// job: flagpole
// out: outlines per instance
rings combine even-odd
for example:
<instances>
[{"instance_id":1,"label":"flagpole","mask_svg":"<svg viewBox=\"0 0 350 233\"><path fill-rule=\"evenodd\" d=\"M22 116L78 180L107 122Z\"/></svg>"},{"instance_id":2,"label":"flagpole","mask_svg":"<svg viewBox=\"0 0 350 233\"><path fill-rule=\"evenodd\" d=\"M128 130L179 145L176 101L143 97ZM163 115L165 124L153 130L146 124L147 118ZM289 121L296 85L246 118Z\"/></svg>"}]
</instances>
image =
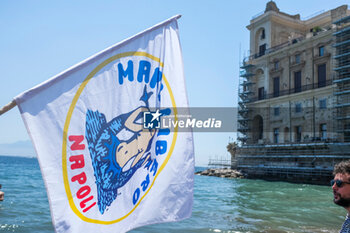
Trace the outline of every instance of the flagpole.
<instances>
[{"instance_id":1,"label":"flagpole","mask_svg":"<svg viewBox=\"0 0 350 233\"><path fill-rule=\"evenodd\" d=\"M4 114L5 113L13 108L17 105L15 101L16 100L12 100L12 101L0 109L0 115Z\"/></svg>"}]
</instances>

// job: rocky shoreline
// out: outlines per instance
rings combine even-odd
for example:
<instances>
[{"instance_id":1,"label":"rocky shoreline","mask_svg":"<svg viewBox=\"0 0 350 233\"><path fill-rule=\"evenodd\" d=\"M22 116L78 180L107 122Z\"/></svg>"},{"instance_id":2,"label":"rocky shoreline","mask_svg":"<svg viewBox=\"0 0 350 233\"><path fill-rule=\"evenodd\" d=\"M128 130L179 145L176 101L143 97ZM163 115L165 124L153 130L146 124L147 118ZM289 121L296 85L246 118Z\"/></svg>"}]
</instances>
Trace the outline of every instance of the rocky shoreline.
<instances>
[{"instance_id":1,"label":"rocky shoreline","mask_svg":"<svg viewBox=\"0 0 350 233\"><path fill-rule=\"evenodd\" d=\"M210 168L203 171L196 172L195 174L197 175L210 176L214 176L224 178L245 178L245 176L240 172L236 170L227 168Z\"/></svg>"}]
</instances>

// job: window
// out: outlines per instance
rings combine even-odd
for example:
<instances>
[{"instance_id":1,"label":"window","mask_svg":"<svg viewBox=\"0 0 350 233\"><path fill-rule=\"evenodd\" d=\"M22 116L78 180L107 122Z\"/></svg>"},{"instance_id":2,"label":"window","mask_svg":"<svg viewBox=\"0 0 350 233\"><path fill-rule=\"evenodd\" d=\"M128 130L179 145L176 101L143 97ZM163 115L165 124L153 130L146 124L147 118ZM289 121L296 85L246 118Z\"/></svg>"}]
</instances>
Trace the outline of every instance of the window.
<instances>
[{"instance_id":1,"label":"window","mask_svg":"<svg viewBox=\"0 0 350 233\"><path fill-rule=\"evenodd\" d=\"M320 124L320 134L321 140L323 140L327 139L327 125L325 124Z\"/></svg>"},{"instance_id":2,"label":"window","mask_svg":"<svg viewBox=\"0 0 350 233\"><path fill-rule=\"evenodd\" d=\"M294 81L295 93L300 92L301 92L302 88L301 90L301 71L296 71L298 72L294 72Z\"/></svg>"},{"instance_id":3,"label":"window","mask_svg":"<svg viewBox=\"0 0 350 233\"><path fill-rule=\"evenodd\" d=\"M279 116L280 114L280 108L278 107L274 107L274 116Z\"/></svg>"},{"instance_id":4,"label":"window","mask_svg":"<svg viewBox=\"0 0 350 233\"><path fill-rule=\"evenodd\" d=\"M350 123L346 123L345 125L344 123L344 134L343 132L344 136L343 134L344 138L344 142L350 142Z\"/></svg>"},{"instance_id":5,"label":"window","mask_svg":"<svg viewBox=\"0 0 350 233\"><path fill-rule=\"evenodd\" d=\"M259 56L261 56L265 55L266 48L266 44L262 44L264 45L260 45L259 48Z\"/></svg>"},{"instance_id":6,"label":"window","mask_svg":"<svg viewBox=\"0 0 350 233\"><path fill-rule=\"evenodd\" d=\"M274 143L279 143L279 128L275 128L274 131Z\"/></svg>"},{"instance_id":7,"label":"window","mask_svg":"<svg viewBox=\"0 0 350 233\"><path fill-rule=\"evenodd\" d=\"M279 61L275 61L274 64L274 70L278 70L279 68Z\"/></svg>"},{"instance_id":8,"label":"window","mask_svg":"<svg viewBox=\"0 0 350 233\"><path fill-rule=\"evenodd\" d=\"M322 65L318 65L318 87L325 87L326 85L326 64L320 64Z\"/></svg>"},{"instance_id":9,"label":"window","mask_svg":"<svg viewBox=\"0 0 350 233\"><path fill-rule=\"evenodd\" d=\"M319 102L319 109L326 109L327 107L327 99L320 99Z\"/></svg>"},{"instance_id":10,"label":"window","mask_svg":"<svg viewBox=\"0 0 350 233\"><path fill-rule=\"evenodd\" d=\"M298 64L299 64L301 60L300 55L301 54L297 54L296 56L295 54L295 63Z\"/></svg>"},{"instance_id":11,"label":"window","mask_svg":"<svg viewBox=\"0 0 350 233\"><path fill-rule=\"evenodd\" d=\"M261 37L261 40L265 39L265 29L262 29L261 35L260 39Z\"/></svg>"},{"instance_id":12,"label":"window","mask_svg":"<svg viewBox=\"0 0 350 233\"><path fill-rule=\"evenodd\" d=\"M319 56L321 56L319 57L324 56L324 46L320 46L319 49Z\"/></svg>"},{"instance_id":13,"label":"window","mask_svg":"<svg viewBox=\"0 0 350 233\"><path fill-rule=\"evenodd\" d=\"M295 112L298 113L302 112L302 104L301 103L297 103L295 106Z\"/></svg>"},{"instance_id":14,"label":"window","mask_svg":"<svg viewBox=\"0 0 350 233\"><path fill-rule=\"evenodd\" d=\"M265 98L264 87L260 87L258 90L258 100L261 100Z\"/></svg>"},{"instance_id":15,"label":"window","mask_svg":"<svg viewBox=\"0 0 350 233\"><path fill-rule=\"evenodd\" d=\"M275 77L273 80L273 97L277 97L279 96L280 84L279 77Z\"/></svg>"},{"instance_id":16,"label":"window","mask_svg":"<svg viewBox=\"0 0 350 233\"><path fill-rule=\"evenodd\" d=\"M296 126L295 129L295 138L296 142L301 142L302 129L301 126Z\"/></svg>"}]
</instances>

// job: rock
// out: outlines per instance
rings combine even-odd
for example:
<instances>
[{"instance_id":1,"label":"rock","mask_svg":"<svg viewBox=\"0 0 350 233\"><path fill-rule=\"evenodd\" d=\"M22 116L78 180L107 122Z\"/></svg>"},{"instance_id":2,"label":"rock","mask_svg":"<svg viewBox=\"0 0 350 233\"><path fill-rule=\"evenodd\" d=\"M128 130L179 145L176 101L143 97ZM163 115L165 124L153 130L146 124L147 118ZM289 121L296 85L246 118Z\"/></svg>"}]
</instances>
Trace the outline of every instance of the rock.
<instances>
[{"instance_id":1,"label":"rock","mask_svg":"<svg viewBox=\"0 0 350 233\"><path fill-rule=\"evenodd\" d=\"M214 176L218 177L227 178L244 178L244 175L241 173L239 171L227 168L221 168L215 169L211 168L200 172L195 173L198 175Z\"/></svg>"},{"instance_id":2,"label":"rock","mask_svg":"<svg viewBox=\"0 0 350 233\"><path fill-rule=\"evenodd\" d=\"M202 172L201 175L208 175L210 173L208 172L210 171L206 170Z\"/></svg>"}]
</instances>

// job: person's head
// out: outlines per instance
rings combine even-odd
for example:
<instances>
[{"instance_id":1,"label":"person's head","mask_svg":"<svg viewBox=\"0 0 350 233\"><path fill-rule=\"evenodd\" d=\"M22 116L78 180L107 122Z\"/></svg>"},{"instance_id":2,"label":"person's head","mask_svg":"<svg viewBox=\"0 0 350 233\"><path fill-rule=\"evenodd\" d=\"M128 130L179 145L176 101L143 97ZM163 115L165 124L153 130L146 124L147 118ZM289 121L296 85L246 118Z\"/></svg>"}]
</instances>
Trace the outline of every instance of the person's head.
<instances>
[{"instance_id":1,"label":"person's head","mask_svg":"<svg viewBox=\"0 0 350 233\"><path fill-rule=\"evenodd\" d=\"M350 210L350 160L346 160L348 161L343 161L335 165L333 172L334 178L331 182L332 187L334 196L334 203Z\"/></svg>"}]
</instances>

